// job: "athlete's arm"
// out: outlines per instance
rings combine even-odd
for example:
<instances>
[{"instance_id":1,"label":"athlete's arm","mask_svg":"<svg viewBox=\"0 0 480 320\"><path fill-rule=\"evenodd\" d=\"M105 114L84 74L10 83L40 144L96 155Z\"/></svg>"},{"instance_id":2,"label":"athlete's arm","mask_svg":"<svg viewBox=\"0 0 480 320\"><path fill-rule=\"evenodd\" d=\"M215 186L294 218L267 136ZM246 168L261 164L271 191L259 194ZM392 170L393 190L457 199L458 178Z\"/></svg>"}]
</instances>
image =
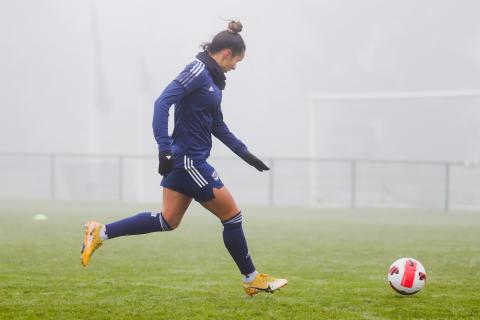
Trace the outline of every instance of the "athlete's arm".
<instances>
[{"instance_id":1,"label":"athlete's arm","mask_svg":"<svg viewBox=\"0 0 480 320\"><path fill-rule=\"evenodd\" d=\"M248 150L245 144L241 141L230 131L228 127L225 123L223 119L223 114L220 107L219 107L214 118L214 124L212 130L212 134L216 137L236 154L240 157L245 156Z\"/></svg>"},{"instance_id":2,"label":"athlete's arm","mask_svg":"<svg viewBox=\"0 0 480 320\"><path fill-rule=\"evenodd\" d=\"M168 135L168 122L169 110L172 105L178 103L187 95L199 88L204 81L204 65L198 61L194 61L185 67L185 68L166 88L155 102L153 120L152 124L155 138L158 144L159 152L171 154L170 139Z\"/></svg>"},{"instance_id":3,"label":"athlete's arm","mask_svg":"<svg viewBox=\"0 0 480 320\"><path fill-rule=\"evenodd\" d=\"M187 95L200 87L205 78L203 72L204 66L200 62L195 61L186 66L184 70L170 83L155 102L154 107L154 112L152 125L155 138L158 144L158 156L159 160L158 173L163 176L167 175L173 168L173 161L171 149L171 142L168 133L168 124L169 110L172 105L177 104Z\"/></svg>"},{"instance_id":4,"label":"athlete's arm","mask_svg":"<svg viewBox=\"0 0 480 320\"><path fill-rule=\"evenodd\" d=\"M245 161L260 171L270 170L263 162L251 153L247 149L246 145L233 134L225 123L223 119L223 115L220 107L219 107L214 121L214 125L212 130L212 134L225 144L229 148L236 154Z\"/></svg>"},{"instance_id":5,"label":"athlete's arm","mask_svg":"<svg viewBox=\"0 0 480 320\"><path fill-rule=\"evenodd\" d=\"M180 102L187 93L184 87L178 82L174 80L166 88L155 102L154 107L154 112L152 124L154 135L158 145L159 152L164 153L171 153L170 138L168 134L168 124L169 110L172 105Z\"/></svg>"}]
</instances>

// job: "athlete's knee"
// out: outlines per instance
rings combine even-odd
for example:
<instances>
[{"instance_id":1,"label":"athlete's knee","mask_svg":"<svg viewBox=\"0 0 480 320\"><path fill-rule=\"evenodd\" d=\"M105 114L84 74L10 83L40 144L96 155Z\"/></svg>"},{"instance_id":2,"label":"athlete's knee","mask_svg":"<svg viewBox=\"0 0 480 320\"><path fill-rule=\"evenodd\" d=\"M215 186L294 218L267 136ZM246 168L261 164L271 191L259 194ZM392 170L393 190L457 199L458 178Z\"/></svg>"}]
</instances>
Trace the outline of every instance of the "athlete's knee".
<instances>
[{"instance_id":1,"label":"athlete's knee","mask_svg":"<svg viewBox=\"0 0 480 320\"><path fill-rule=\"evenodd\" d=\"M156 231L170 231L174 229L171 226L165 218L164 214L161 212L159 213L152 213L152 215L151 216L156 218L156 223L158 230Z\"/></svg>"},{"instance_id":2,"label":"athlete's knee","mask_svg":"<svg viewBox=\"0 0 480 320\"><path fill-rule=\"evenodd\" d=\"M167 222L170 228L170 231L172 231L176 229L177 229L180 224L180 222Z\"/></svg>"},{"instance_id":3,"label":"athlete's knee","mask_svg":"<svg viewBox=\"0 0 480 320\"><path fill-rule=\"evenodd\" d=\"M238 212L236 215L226 220L221 221L223 226L223 232L224 236L229 233L233 232L237 232L234 230L242 230L242 222L243 218L241 212Z\"/></svg>"},{"instance_id":4,"label":"athlete's knee","mask_svg":"<svg viewBox=\"0 0 480 320\"><path fill-rule=\"evenodd\" d=\"M240 214L241 214L241 210L240 210L236 208L234 209L229 211L221 218L220 219L222 222L230 220Z\"/></svg>"},{"instance_id":5,"label":"athlete's knee","mask_svg":"<svg viewBox=\"0 0 480 320\"><path fill-rule=\"evenodd\" d=\"M181 222L181 218L178 218L178 215L172 214L171 212L167 211L162 211L162 215L164 223L168 226L170 230L175 230L179 226Z\"/></svg>"}]
</instances>

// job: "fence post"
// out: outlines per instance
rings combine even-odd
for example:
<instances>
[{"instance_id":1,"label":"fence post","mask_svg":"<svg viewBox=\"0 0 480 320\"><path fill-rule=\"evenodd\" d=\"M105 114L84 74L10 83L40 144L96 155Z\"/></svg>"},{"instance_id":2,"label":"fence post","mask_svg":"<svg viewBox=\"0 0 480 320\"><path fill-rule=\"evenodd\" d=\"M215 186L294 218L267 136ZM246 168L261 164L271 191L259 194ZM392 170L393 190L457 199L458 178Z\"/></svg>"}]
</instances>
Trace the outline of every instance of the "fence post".
<instances>
[{"instance_id":1,"label":"fence post","mask_svg":"<svg viewBox=\"0 0 480 320\"><path fill-rule=\"evenodd\" d=\"M270 159L269 181L269 205L272 206L274 205L274 173L275 161L272 157L272 159Z\"/></svg>"},{"instance_id":2,"label":"fence post","mask_svg":"<svg viewBox=\"0 0 480 320\"><path fill-rule=\"evenodd\" d=\"M50 195L53 200L55 200L56 195L56 191L55 172L55 154L50 154Z\"/></svg>"},{"instance_id":3,"label":"fence post","mask_svg":"<svg viewBox=\"0 0 480 320\"><path fill-rule=\"evenodd\" d=\"M450 163L446 163L445 166L445 196L444 211L447 212L449 211L450 203Z\"/></svg>"},{"instance_id":4,"label":"fence post","mask_svg":"<svg viewBox=\"0 0 480 320\"><path fill-rule=\"evenodd\" d=\"M355 160L351 160L351 200L350 207L351 209L355 209L356 205L356 162Z\"/></svg>"},{"instance_id":5,"label":"fence post","mask_svg":"<svg viewBox=\"0 0 480 320\"><path fill-rule=\"evenodd\" d=\"M120 201L123 200L123 156L118 156L118 178L118 198Z\"/></svg>"}]
</instances>

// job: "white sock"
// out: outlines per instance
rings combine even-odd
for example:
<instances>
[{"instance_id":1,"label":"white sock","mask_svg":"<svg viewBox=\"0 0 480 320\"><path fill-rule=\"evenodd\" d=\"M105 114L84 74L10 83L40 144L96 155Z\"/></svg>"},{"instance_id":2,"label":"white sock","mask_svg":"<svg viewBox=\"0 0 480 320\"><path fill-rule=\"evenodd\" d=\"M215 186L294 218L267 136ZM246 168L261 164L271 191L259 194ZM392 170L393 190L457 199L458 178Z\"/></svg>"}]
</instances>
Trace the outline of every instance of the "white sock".
<instances>
[{"instance_id":1,"label":"white sock","mask_svg":"<svg viewBox=\"0 0 480 320\"><path fill-rule=\"evenodd\" d=\"M253 281L258 273L259 272L255 271L245 276L243 281L246 283L249 283Z\"/></svg>"},{"instance_id":2,"label":"white sock","mask_svg":"<svg viewBox=\"0 0 480 320\"><path fill-rule=\"evenodd\" d=\"M108 236L106 232L106 228L105 225L103 225L100 230L100 237L102 240L103 241L104 241L108 239Z\"/></svg>"}]
</instances>

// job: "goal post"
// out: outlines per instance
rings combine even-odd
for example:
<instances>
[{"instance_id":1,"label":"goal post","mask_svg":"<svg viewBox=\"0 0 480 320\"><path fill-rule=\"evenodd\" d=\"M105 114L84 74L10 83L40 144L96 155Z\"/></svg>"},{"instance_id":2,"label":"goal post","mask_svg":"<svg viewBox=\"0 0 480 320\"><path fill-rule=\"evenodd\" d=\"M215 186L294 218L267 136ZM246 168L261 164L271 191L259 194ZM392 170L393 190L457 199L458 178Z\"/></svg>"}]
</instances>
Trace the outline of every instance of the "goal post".
<instances>
[{"instance_id":1,"label":"goal post","mask_svg":"<svg viewBox=\"0 0 480 320\"><path fill-rule=\"evenodd\" d=\"M346 170L351 170L349 182L344 182L343 191L351 193L351 197L360 206L412 206L441 207L445 193L437 184L445 180L444 167L432 166L432 162L444 163L451 161L478 161L480 157L480 150L477 146L480 139L480 90L450 90L446 91L375 92L357 93L313 93L308 97L309 153L311 159L338 159L346 162L350 160L353 165L345 166ZM312 161L310 165L310 205L330 204L325 198L318 195L326 188L319 185L321 181L321 162ZM368 184L367 179L369 172L375 176L378 190ZM413 186L412 191L419 191L418 198L408 192L408 183L418 183L418 188ZM381 160L390 160L390 167L380 166ZM395 170L393 164L397 159L399 163ZM360 166L354 160L364 160ZM420 179L431 180L430 185ZM406 181L414 178L418 176L417 181ZM376 195L370 194L374 191L381 193ZM411 177L405 171L412 171ZM352 182L357 185L346 185ZM345 180L348 174L341 178ZM421 192L431 192L427 195Z\"/></svg>"}]
</instances>

